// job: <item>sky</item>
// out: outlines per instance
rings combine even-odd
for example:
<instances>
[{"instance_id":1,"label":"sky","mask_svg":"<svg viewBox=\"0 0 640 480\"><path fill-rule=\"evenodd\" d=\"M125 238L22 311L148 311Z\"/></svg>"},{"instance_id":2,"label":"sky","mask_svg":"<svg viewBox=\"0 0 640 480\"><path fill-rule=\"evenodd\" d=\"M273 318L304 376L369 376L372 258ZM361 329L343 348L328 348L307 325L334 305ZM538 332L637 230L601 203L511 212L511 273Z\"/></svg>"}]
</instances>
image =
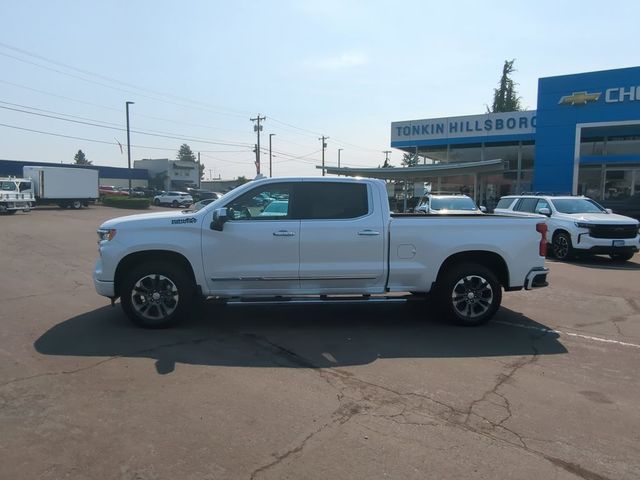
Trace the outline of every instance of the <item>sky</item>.
<instances>
[{"instance_id":1,"label":"sky","mask_svg":"<svg viewBox=\"0 0 640 480\"><path fill-rule=\"evenodd\" d=\"M255 177L253 146L257 142L252 118L266 116L261 134L261 172L268 174L270 133L272 137L273 176L320 175L322 148L320 137L326 136L325 163L336 166L339 152L342 166L375 167L384 163L384 150L391 150L391 163L399 167L403 152L390 149L390 124L394 121L485 113L506 59L515 59L517 90L526 109L536 109L537 78L640 65L638 26L640 2L544 1L390 1L324 0L218 1L113 0L109 2L6 0L0 3L0 147L0 159L71 163L80 148L94 165L127 166L125 102L130 101L131 161L144 158L175 158L180 144L187 143L205 165L205 178Z\"/></svg>"}]
</instances>

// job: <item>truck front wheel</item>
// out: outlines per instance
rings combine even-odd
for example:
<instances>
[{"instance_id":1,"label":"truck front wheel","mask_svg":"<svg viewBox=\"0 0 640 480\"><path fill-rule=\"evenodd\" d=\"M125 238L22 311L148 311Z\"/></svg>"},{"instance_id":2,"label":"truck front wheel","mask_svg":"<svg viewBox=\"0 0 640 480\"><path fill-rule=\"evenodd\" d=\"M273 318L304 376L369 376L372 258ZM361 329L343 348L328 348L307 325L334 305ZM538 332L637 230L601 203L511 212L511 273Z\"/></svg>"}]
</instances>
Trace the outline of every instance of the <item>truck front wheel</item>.
<instances>
[{"instance_id":1,"label":"truck front wheel","mask_svg":"<svg viewBox=\"0 0 640 480\"><path fill-rule=\"evenodd\" d=\"M194 282L184 270L176 266L153 262L149 262L132 269L125 277L119 290L122 308L133 323L141 327L157 329L170 327L189 316L195 297L195 287Z\"/></svg>"},{"instance_id":2,"label":"truck front wheel","mask_svg":"<svg viewBox=\"0 0 640 480\"><path fill-rule=\"evenodd\" d=\"M502 297L501 285L492 271L480 264L467 263L454 266L448 271L444 273L436 288L437 292L437 299L442 311L448 319L460 325L473 326L484 324L492 318L500 306Z\"/></svg>"}]
</instances>

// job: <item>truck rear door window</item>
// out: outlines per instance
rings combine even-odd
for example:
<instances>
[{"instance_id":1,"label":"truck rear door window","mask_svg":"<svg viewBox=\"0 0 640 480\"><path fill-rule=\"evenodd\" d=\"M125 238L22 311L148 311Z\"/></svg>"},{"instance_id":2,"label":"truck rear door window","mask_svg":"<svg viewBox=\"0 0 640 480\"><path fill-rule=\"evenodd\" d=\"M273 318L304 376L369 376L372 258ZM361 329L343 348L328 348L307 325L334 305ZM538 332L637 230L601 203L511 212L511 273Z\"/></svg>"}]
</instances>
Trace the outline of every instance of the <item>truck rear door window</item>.
<instances>
[{"instance_id":1,"label":"truck rear door window","mask_svg":"<svg viewBox=\"0 0 640 480\"><path fill-rule=\"evenodd\" d=\"M369 214L369 204L366 184L332 182L304 182L297 185L294 205L295 217L303 220L324 219L348 219L361 217Z\"/></svg>"}]
</instances>

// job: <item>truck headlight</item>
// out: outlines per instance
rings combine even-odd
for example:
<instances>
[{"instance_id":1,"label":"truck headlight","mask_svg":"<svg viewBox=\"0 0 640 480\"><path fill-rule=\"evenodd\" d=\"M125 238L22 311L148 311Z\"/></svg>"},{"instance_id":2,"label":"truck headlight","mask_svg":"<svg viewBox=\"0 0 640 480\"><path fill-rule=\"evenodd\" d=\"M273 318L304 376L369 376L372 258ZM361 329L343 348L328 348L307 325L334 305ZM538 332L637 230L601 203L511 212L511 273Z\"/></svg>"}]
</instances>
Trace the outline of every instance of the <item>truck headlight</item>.
<instances>
[{"instance_id":1,"label":"truck headlight","mask_svg":"<svg viewBox=\"0 0 640 480\"><path fill-rule=\"evenodd\" d=\"M579 228L581 228L590 229L595 227L595 225L590 223L579 222L575 222L575 225Z\"/></svg>"},{"instance_id":2,"label":"truck headlight","mask_svg":"<svg viewBox=\"0 0 640 480\"><path fill-rule=\"evenodd\" d=\"M110 241L115 237L116 233L116 229L105 229L101 228L97 230L97 233L99 238L98 243L102 242L103 241Z\"/></svg>"}]
</instances>

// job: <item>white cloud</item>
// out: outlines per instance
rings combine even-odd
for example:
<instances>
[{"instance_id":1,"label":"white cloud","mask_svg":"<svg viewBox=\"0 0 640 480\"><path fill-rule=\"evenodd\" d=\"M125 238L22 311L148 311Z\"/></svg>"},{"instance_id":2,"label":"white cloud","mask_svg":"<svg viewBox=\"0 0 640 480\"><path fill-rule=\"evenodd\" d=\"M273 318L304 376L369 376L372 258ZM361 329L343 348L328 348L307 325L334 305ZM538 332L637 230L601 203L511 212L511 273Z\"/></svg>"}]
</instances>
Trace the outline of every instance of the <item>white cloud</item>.
<instances>
[{"instance_id":1,"label":"white cloud","mask_svg":"<svg viewBox=\"0 0 640 480\"><path fill-rule=\"evenodd\" d=\"M305 66L316 69L329 70L333 70L363 66L368 63L368 59L364 54L356 52L346 52L335 56L317 59L313 59L305 61Z\"/></svg>"}]
</instances>

